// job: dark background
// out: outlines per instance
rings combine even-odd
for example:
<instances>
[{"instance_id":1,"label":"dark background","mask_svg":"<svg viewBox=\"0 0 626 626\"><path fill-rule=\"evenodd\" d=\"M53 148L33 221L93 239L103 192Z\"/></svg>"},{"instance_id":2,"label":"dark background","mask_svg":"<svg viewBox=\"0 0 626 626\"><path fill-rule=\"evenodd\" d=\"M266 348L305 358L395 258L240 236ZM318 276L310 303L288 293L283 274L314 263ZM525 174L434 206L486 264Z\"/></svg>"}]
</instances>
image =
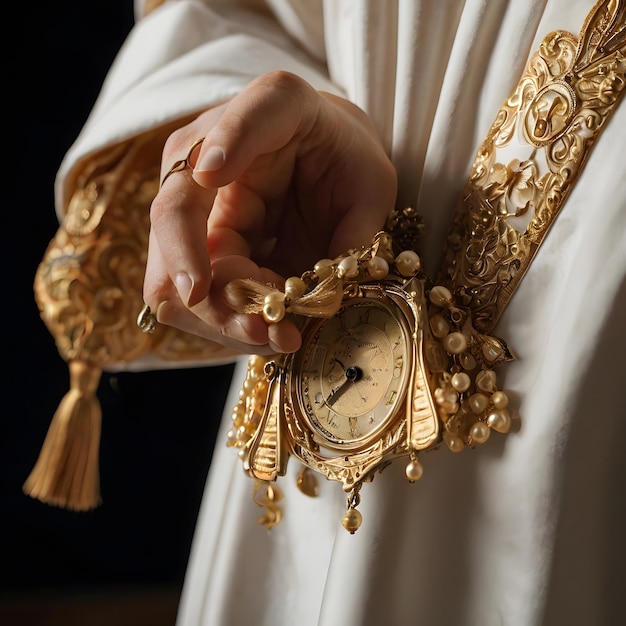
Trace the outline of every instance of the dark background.
<instances>
[{"instance_id":1,"label":"dark background","mask_svg":"<svg viewBox=\"0 0 626 626\"><path fill-rule=\"evenodd\" d=\"M53 205L54 176L62 158L83 125L111 61L133 23L132 0L72 0L16 9L22 14L6 30L18 27L17 42L3 62L8 87L3 98L10 111L4 119L2 262L5 289L2 297L3 360L3 407L0 422L0 619L3 624L97 624L97 618L78 618L66 605L96 606L93 594L110 594L102 606L112 606L117 598L146 589L145 607L136 607L132 624L155 624L157 618L141 617L141 611L169 599L157 622L170 624L182 582L197 513L232 367L103 375L98 393L103 411L100 464L103 505L89 513L75 513L42 504L22 494L22 485L32 468L57 405L69 387L68 371L36 309L32 287L36 269L58 226ZM121 608L116 615L116 625L125 624Z\"/></svg>"}]
</instances>

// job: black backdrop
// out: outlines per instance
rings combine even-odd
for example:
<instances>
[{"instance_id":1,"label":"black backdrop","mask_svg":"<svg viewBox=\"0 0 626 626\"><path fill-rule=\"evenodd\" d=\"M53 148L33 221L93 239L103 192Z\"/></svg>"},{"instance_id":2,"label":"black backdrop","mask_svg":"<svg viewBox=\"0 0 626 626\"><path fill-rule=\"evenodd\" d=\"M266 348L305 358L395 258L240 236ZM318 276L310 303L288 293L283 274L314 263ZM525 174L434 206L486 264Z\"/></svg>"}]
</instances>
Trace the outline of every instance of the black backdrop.
<instances>
[{"instance_id":1,"label":"black backdrop","mask_svg":"<svg viewBox=\"0 0 626 626\"><path fill-rule=\"evenodd\" d=\"M7 22L7 31L17 27L17 41L4 56L5 89L2 234L3 336L2 413L0 419L0 592L5 598L17 593L132 585L181 585L217 426L232 370L230 366L192 370L104 375L98 391L104 412L100 455L103 505L90 513L75 513L44 505L23 495L21 487L35 461L52 416L69 383L67 369L39 315L31 290L35 270L57 228L53 204L53 179L61 159L85 121L109 65L132 24L132 0L69 0L59 3L23 3L14 22Z\"/></svg>"}]
</instances>

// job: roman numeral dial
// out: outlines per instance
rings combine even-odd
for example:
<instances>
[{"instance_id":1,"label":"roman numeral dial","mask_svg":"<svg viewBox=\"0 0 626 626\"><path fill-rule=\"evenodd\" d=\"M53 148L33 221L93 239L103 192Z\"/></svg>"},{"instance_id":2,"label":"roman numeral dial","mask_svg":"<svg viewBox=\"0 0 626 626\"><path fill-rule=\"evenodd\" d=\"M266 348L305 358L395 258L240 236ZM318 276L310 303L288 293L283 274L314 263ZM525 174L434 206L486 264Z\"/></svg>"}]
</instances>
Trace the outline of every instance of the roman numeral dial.
<instances>
[{"instance_id":1,"label":"roman numeral dial","mask_svg":"<svg viewBox=\"0 0 626 626\"><path fill-rule=\"evenodd\" d=\"M332 448L356 449L369 443L398 414L397 407L404 399L410 354L410 333L402 315L395 311L392 304L373 298L358 298L347 302L333 318L318 321L303 337L296 392L307 421L319 443Z\"/></svg>"}]
</instances>

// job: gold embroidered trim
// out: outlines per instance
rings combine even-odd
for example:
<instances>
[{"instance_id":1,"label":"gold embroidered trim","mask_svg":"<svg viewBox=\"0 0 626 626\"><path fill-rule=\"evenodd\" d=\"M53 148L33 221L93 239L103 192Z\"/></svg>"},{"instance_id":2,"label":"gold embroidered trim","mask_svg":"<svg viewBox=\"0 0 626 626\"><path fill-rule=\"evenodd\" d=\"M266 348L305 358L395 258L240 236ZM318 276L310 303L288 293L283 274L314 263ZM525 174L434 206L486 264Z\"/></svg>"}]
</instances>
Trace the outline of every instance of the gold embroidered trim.
<instances>
[{"instance_id":1,"label":"gold embroidered trim","mask_svg":"<svg viewBox=\"0 0 626 626\"><path fill-rule=\"evenodd\" d=\"M166 362L223 360L233 355L233 351L222 346L161 324L151 336L137 330L135 322L143 303L142 294L149 235L149 208L159 186L159 159L165 135L162 130L156 137L142 137L108 149L89 159L78 176L63 222L49 246L37 270L34 287L36 300L43 320L54 337L61 356L66 360L79 359L93 362L103 368L113 369L149 353Z\"/></svg>"},{"instance_id":2,"label":"gold embroidered trim","mask_svg":"<svg viewBox=\"0 0 626 626\"><path fill-rule=\"evenodd\" d=\"M531 59L516 89L500 109L487 137L478 151L446 243L443 271L437 280L456 293L473 312L476 329L487 332L493 328L510 300L580 174L594 144L625 91L626 77L626 2L622 0L604 0L596 4L586 20L578 38L564 30L549 33ZM515 159L506 160L512 149Z\"/></svg>"}]
</instances>

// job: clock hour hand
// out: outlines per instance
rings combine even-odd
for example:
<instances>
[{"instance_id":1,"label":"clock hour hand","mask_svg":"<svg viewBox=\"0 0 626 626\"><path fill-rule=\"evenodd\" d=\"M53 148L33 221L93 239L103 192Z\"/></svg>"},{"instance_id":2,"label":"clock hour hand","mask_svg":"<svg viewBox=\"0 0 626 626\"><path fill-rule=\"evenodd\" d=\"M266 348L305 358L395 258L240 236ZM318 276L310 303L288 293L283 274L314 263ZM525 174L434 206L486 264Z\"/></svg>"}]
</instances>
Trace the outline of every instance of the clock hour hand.
<instances>
[{"instance_id":1,"label":"clock hour hand","mask_svg":"<svg viewBox=\"0 0 626 626\"><path fill-rule=\"evenodd\" d=\"M339 365L344 371L345 374L346 367L345 366L339 359L335 358L332 360Z\"/></svg>"},{"instance_id":2,"label":"clock hour hand","mask_svg":"<svg viewBox=\"0 0 626 626\"><path fill-rule=\"evenodd\" d=\"M339 386L333 389L326 400L326 404L331 407L348 387L353 383L360 379L362 375L361 369L355 366L350 366L345 369L345 378Z\"/></svg>"}]
</instances>

